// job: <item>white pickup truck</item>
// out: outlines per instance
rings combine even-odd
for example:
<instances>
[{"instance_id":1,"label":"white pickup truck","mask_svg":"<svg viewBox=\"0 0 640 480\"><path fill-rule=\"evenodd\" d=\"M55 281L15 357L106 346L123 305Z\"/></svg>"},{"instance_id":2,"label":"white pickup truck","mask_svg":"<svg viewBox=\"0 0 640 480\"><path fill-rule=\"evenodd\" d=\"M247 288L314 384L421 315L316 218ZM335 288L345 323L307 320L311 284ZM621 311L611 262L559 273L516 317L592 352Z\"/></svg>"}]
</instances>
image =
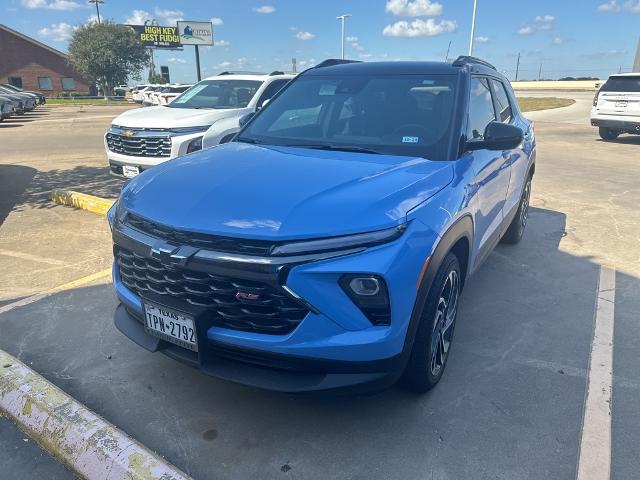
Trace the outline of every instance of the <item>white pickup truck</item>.
<instances>
[{"instance_id":1,"label":"white pickup truck","mask_svg":"<svg viewBox=\"0 0 640 480\"><path fill-rule=\"evenodd\" d=\"M130 110L115 118L104 139L107 156L112 174L132 178L142 171L160 163L188 153L229 141L240 128L239 121L241 117L260 108L295 76L279 72L267 74L224 72L219 75L202 80L173 100L170 104Z\"/></svg>"},{"instance_id":2,"label":"white pickup truck","mask_svg":"<svg viewBox=\"0 0 640 480\"><path fill-rule=\"evenodd\" d=\"M640 135L640 73L614 74L604 83L595 96L591 113L591 125L599 127L599 133L602 139L609 141L615 140L620 134L624 133Z\"/></svg>"}]
</instances>

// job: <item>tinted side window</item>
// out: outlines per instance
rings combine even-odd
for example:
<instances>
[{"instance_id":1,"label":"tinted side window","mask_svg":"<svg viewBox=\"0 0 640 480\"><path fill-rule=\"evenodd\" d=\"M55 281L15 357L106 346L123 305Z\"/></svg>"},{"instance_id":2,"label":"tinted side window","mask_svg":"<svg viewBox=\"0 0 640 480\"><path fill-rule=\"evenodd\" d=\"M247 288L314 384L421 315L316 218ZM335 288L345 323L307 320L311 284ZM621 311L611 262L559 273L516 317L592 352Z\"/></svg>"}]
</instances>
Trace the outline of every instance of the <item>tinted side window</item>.
<instances>
[{"instance_id":1,"label":"tinted side window","mask_svg":"<svg viewBox=\"0 0 640 480\"><path fill-rule=\"evenodd\" d=\"M496 102L499 110L498 113L499 120L504 123L510 123L512 118L512 110L507 92L505 87L503 83L499 81L492 79Z\"/></svg>"},{"instance_id":2,"label":"tinted side window","mask_svg":"<svg viewBox=\"0 0 640 480\"><path fill-rule=\"evenodd\" d=\"M259 100L257 104L258 107L262 107L264 103L267 99L271 99L289 80L275 80L266 87Z\"/></svg>"},{"instance_id":3,"label":"tinted side window","mask_svg":"<svg viewBox=\"0 0 640 480\"><path fill-rule=\"evenodd\" d=\"M486 78L473 77L471 80L471 85L467 132L467 139L483 139L485 129L488 124L496 119L494 107L490 88Z\"/></svg>"}]
</instances>

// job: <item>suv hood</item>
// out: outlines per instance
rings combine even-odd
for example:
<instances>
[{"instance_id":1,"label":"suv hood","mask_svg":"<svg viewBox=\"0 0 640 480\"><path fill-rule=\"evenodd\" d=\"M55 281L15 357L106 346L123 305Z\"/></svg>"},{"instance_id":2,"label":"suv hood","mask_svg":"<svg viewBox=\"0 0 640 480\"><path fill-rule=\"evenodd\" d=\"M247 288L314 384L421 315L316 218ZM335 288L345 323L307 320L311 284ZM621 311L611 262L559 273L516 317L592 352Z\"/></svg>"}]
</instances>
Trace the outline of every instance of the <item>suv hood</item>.
<instances>
[{"instance_id":1,"label":"suv hood","mask_svg":"<svg viewBox=\"0 0 640 480\"><path fill-rule=\"evenodd\" d=\"M173 108L165 106L155 106L140 108L130 110L120 115L113 120L112 124L125 127L136 128L171 128L210 125L223 118L242 115L245 111L249 111L252 109L199 109Z\"/></svg>"},{"instance_id":2,"label":"suv hood","mask_svg":"<svg viewBox=\"0 0 640 480\"><path fill-rule=\"evenodd\" d=\"M404 222L407 212L448 185L453 179L452 163L418 158L296 148L229 143L169 161L142 173L125 187L120 200L124 209L158 223L181 230L225 236L261 239L295 239L327 237L387 228Z\"/></svg>"}]
</instances>

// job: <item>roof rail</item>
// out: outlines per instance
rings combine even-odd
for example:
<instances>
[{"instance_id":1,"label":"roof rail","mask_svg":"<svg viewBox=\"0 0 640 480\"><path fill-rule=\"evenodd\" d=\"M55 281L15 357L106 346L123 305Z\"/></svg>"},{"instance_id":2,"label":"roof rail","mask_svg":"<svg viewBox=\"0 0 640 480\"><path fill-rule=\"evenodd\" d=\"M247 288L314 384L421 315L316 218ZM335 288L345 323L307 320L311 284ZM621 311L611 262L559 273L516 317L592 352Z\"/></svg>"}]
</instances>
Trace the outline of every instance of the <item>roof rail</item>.
<instances>
[{"instance_id":1,"label":"roof rail","mask_svg":"<svg viewBox=\"0 0 640 480\"><path fill-rule=\"evenodd\" d=\"M318 64L314 67L312 68L320 68L333 66L342 64L357 63L362 63L362 62L354 60L340 59L326 59Z\"/></svg>"},{"instance_id":2,"label":"roof rail","mask_svg":"<svg viewBox=\"0 0 640 480\"><path fill-rule=\"evenodd\" d=\"M285 73L285 72L277 70L270 72L269 75L269 76L282 75L286 74Z\"/></svg>"},{"instance_id":3,"label":"roof rail","mask_svg":"<svg viewBox=\"0 0 640 480\"><path fill-rule=\"evenodd\" d=\"M224 71L220 73L219 72L218 76L231 75L265 75L267 74L263 72L245 71Z\"/></svg>"},{"instance_id":4,"label":"roof rail","mask_svg":"<svg viewBox=\"0 0 640 480\"><path fill-rule=\"evenodd\" d=\"M460 56L451 64L454 66L460 66L470 64L476 64L485 66L494 70L497 70L495 66L483 60L476 57L470 56Z\"/></svg>"}]
</instances>

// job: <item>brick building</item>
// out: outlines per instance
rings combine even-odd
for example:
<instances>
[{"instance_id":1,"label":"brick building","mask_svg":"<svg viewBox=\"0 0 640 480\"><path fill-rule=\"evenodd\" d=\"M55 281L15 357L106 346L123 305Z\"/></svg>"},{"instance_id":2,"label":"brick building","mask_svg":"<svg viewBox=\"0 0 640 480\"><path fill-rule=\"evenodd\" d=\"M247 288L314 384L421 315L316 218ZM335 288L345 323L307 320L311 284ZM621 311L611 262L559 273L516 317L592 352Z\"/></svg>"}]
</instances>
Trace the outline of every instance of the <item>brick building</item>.
<instances>
[{"instance_id":1,"label":"brick building","mask_svg":"<svg viewBox=\"0 0 640 480\"><path fill-rule=\"evenodd\" d=\"M36 40L0 24L0 84L9 83L26 90L39 91L47 96L58 96L64 92L90 93L91 88L89 82L81 78L67 62L67 56L63 53Z\"/></svg>"}]
</instances>

